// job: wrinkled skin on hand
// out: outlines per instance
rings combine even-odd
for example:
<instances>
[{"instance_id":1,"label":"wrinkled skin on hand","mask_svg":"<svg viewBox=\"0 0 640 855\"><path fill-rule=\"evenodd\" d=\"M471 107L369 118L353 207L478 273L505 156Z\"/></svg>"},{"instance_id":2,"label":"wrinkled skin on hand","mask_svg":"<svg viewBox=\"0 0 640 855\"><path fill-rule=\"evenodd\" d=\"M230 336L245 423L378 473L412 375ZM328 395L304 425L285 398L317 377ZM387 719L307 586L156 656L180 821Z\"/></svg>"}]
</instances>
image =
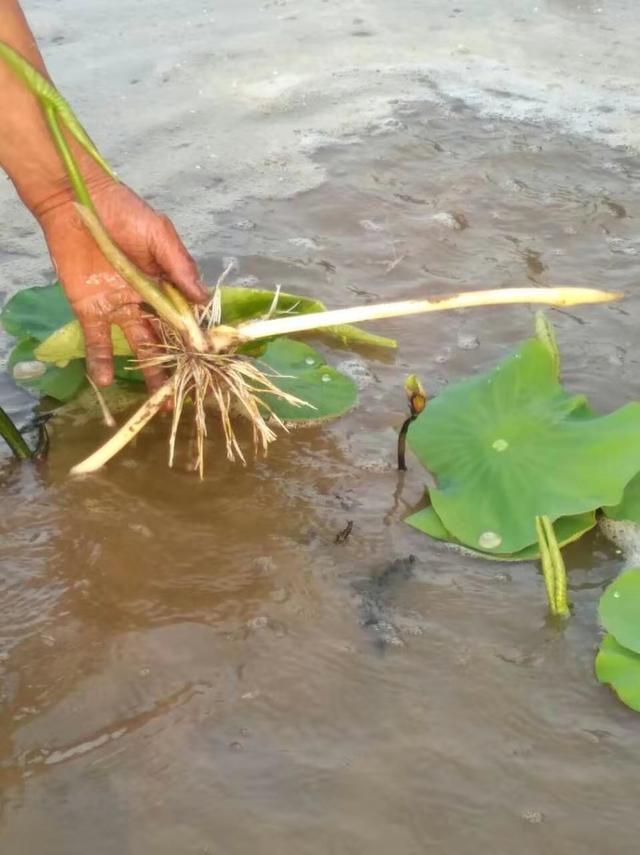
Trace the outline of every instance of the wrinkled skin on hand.
<instances>
[{"instance_id":1,"label":"wrinkled skin on hand","mask_svg":"<svg viewBox=\"0 0 640 855\"><path fill-rule=\"evenodd\" d=\"M141 306L141 298L110 266L81 222L70 198L48 201L36 213L44 232L51 256L60 280L84 333L89 374L98 386L107 386L113 381L113 358L109 325L116 324L121 327L136 357L141 360L154 354L158 341L151 319ZM199 277L196 265L182 243L171 221L166 217L157 213L125 185L110 181L89 189L98 214L112 239L139 268L151 276L170 280L191 302L203 302L208 297ZM167 379L159 367L145 367L144 374L147 386L152 392Z\"/></svg>"}]
</instances>

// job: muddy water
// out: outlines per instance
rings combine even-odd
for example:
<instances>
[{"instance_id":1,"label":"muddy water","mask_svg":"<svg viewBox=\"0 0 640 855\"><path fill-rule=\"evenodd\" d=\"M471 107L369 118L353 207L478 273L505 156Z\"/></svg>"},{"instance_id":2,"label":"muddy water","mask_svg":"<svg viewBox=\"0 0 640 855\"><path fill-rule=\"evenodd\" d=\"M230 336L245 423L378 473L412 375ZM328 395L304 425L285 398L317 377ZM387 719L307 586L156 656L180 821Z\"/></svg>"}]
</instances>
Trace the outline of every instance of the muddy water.
<instances>
[{"instance_id":1,"label":"muddy water","mask_svg":"<svg viewBox=\"0 0 640 855\"><path fill-rule=\"evenodd\" d=\"M361 407L331 426L297 432L278 441L269 457L240 470L215 454L215 431L205 481L164 466L167 425L153 424L136 446L92 479L70 480L65 472L105 435L100 423L68 414L53 420L52 453L46 468L16 467L2 458L0 540L0 852L45 855L185 855L265 853L521 853L636 852L639 748L636 719L593 680L597 597L624 560L597 532L567 551L574 617L562 628L546 622L542 582L533 564L492 566L453 553L404 526L402 519L420 500L424 479L415 462L403 481L394 468L394 432L404 417L402 378L417 371L433 395L445 384L489 365L531 331L533 315L527 307L388 322L381 331L399 338L397 355L329 349L330 358L358 379ZM612 146L552 123L491 116L457 94L439 93L437 104L405 100L335 143L306 152L317 186L284 199L285 191L218 207L202 268L211 280L233 256L239 281L300 290L335 306L477 286L575 283L633 290L637 282L640 161L631 149ZM567 383L605 411L638 394L638 299L632 294L623 305L550 313L562 347ZM5 381L1 403L23 416L29 406ZM335 539L351 519L354 531L344 544Z\"/></svg>"}]
</instances>

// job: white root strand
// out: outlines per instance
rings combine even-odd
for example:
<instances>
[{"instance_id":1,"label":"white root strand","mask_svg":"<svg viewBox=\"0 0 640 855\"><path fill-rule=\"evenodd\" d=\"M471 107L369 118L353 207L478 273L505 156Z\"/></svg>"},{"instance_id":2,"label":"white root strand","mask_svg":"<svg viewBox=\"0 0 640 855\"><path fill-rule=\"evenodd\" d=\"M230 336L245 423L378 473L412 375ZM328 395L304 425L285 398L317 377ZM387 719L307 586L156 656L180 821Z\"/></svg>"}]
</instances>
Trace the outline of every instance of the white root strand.
<instances>
[{"instance_id":1,"label":"white root strand","mask_svg":"<svg viewBox=\"0 0 640 855\"><path fill-rule=\"evenodd\" d=\"M87 375L87 379L95 394L104 422L107 427L112 429L117 427L117 423L110 411L103 395L101 391L88 373Z\"/></svg>"},{"instance_id":2,"label":"white root strand","mask_svg":"<svg viewBox=\"0 0 640 855\"><path fill-rule=\"evenodd\" d=\"M111 438L93 453L70 470L71 474L77 475L93 473L102 467L134 438L158 412L166 400L173 396L174 378L171 378L156 391Z\"/></svg>"},{"instance_id":3,"label":"white root strand","mask_svg":"<svg viewBox=\"0 0 640 855\"><path fill-rule=\"evenodd\" d=\"M577 287L557 287L541 288L525 287L463 292L448 296L439 296L428 299L399 301L269 319L245 322L236 328L240 341L248 341L328 327L426 313L485 306L526 303L544 304L561 307L614 301L622 297L621 292L607 292L596 289ZM215 338L215 329L209 334Z\"/></svg>"}]
</instances>

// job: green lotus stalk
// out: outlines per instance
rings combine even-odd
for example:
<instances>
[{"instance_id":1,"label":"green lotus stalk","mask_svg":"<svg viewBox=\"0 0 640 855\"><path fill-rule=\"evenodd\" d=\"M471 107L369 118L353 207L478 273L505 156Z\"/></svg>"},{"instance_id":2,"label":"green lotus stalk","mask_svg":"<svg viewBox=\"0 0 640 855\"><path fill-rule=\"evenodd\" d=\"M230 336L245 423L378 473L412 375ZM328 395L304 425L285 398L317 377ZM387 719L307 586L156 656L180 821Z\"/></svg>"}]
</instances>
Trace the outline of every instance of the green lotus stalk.
<instances>
[{"instance_id":1,"label":"green lotus stalk","mask_svg":"<svg viewBox=\"0 0 640 855\"><path fill-rule=\"evenodd\" d=\"M79 121L68 103L48 79L38 71L14 49L4 42L0 41L0 59L4 60L12 70L26 85L39 101L45 110L50 109L56 114L76 140L109 176L117 180L116 175L101 155L93 142Z\"/></svg>"},{"instance_id":2,"label":"green lotus stalk","mask_svg":"<svg viewBox=\"0 0 640 855\"><path fill-rule=\"evenodd\" d=\"M36 97L40 103L54 142L65 168L78 203L78 211L84 223L98 244L101 250L117 271L167 322L172 324L185 335L191 346L199 350L206 349L206 342L197 325L190 310L177 310L173 302L165 297L158 289L155 282L142 274L110 240L98 218L88 188L60 125L64 125L77 142L101 167L108 175L117 180L115 175L79 122L68 103L48 79L38 71L10 46L0 40L0 56Z\"/></svg>"},{"instance_id":3,"label":"green lotus stalk","mask_svg":"<svg viewBox=\"0 0 640 855\"><path fill-rule=\"evenodd\" d=\"M18 429L5 411L0 406L0 435L6 442L16 459L23 460L32 459L33 453L29 447Z\"/></svg>"},{"instance_id":4,"label":"green lotus stalk","mask_svg":"<svg viewBox=\"0 0 640 855\"><path fill-rule=\"evenodd\" d=\"M536 529L540 552L542 568L550 611L553 616L566 617L570 615L567 597L567 582L566 569L551 521L548 516L537 516L536 521Z\"/></svg>"},{"instance_id":5,"label":"green lotus stalk","mask_svg":"<svg viewBox=\"0 0 640 855\"><path fill-rule=\"evenodd\" d=\"M44 105L44 111L45 117L55 144L67 172L69 180L77 200L88 209L95 213L95 209L89 191L62 131L61 131L55 109L48 105Z\"/></svg>"},{"instance_id":6,"label":"green lotus stalk","mask_svg":"<svg viewBox=\"0 0 640 855\"><path fill-rule=\"evenodd\" d=\"M569 617L569 611L567 591L567 577L565 564L556 538L554 529L552 524L548 517L544 517L543 523L545 528L549 550L550 563L553 569L555 582L555 606L557 615L563 617Z\"/></svg>"},{"instance_id":7,"label":"green lotus stalk","mask_svg":"<svg viewBox=\"0 0 640 855\"><path fill-rule=\"evenodd\" d=\"M178 300L176 291L169 297L160 291L155 281L138 269L130 260L113 242L98 218L91 210L81 204L75 204L80 217L105 257L117 272L157 313L165 321L185 336L191 347L198 351L204 351L208 349L204 334L200 329L188 303L182 299Z\"/></svg>"},{"instance_id":8,"label":"green lotus stalk","mask_svg":"<svg viewBox=\"0 0 640 855\"><path fill-rule=\"evenodd\" d=\"M555 576L553 570L549 562L549 554L547 546L545 531L542 521L543 517L536 517L536 530L538 541L542 568L543 576L549 608L552 615L556 615L555 594Z\"/></svg>"},{"instance_id":9,"label":"green lotus stalk","mask_svg":"<svg viewBox=\"0 0 640 855\"><path fill-rule=\"evenodd\" d=\"M179 313L184 315L188 314L192 314L190 305L186 299L177 288L170 283L165 281L161 282L161 289L173 306Z\"/></svg>"},{"instance_id":10,"label":"green lotus stalk","mask_svg":"<svg viewBox=\"0 0 640 855\"><path fill-rule=\"evenodd\" d=\"M558 379L560 376L560 354L557 341L553 327L542 311L537 311L535 317L535 330L536 336L545 346L549 352L553 361L554 369Z\"/></svg>"}]
</instances>

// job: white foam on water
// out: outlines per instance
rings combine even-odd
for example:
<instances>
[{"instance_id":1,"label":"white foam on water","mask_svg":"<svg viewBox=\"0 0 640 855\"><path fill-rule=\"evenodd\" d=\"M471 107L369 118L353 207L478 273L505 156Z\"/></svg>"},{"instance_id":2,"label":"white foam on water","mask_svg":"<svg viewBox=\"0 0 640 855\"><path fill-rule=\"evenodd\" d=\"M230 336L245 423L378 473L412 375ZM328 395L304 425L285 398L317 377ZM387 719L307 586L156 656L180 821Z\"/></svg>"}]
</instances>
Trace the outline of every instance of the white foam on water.
<instances>
[{"instance_id":1,"label":"white foam on water","mask_svg":"<svg viewBox=\"0 0 640 855\"><path fill-rule=\"evenodd\" d=\"M640 525L629 521L617 521L604 517L600 517L599 524L600 529L604 535L620 549L625 561L624 569L632 567L640 567Z\"/></svg>"},{"instance_id":2,"label":"white foam on water","mask_svg":"<svg viewBox=\"0 0 640 855\"><path fill-rule=\"evenodd\" d=\"M458 11L436 0L384 2L380 0L352 0L337 5L315 0L290 0L285 5L246 0L209 8L198 0L146 0L119 7L117 17L109 0L78 5L74 0L60 0L54 12L44 0L25 0L26 7L54 78L121 177L171 216L197 253L216 248L214 212L234 207L248 198L281 198L318 186L325 178L324 168L313 159L318 147L329 144L351 144L372 135L396 133L403 124L393 115L401 102L424 101L449 109L462 102L480 115L540 124L614 145L640 148L640 95L637 84L635 3L613 0L604 8L558 2L535 6L528 2L466 4ZM0 185L0 219L12 224L4 238L20 252L23 275L42 271L40 238L32 228L30 237L13 237L29 223L7 183ZM616 49L602 51L603 38ZM0 264L13 270L15 258Z\"/></svg>"}]
</instances>

